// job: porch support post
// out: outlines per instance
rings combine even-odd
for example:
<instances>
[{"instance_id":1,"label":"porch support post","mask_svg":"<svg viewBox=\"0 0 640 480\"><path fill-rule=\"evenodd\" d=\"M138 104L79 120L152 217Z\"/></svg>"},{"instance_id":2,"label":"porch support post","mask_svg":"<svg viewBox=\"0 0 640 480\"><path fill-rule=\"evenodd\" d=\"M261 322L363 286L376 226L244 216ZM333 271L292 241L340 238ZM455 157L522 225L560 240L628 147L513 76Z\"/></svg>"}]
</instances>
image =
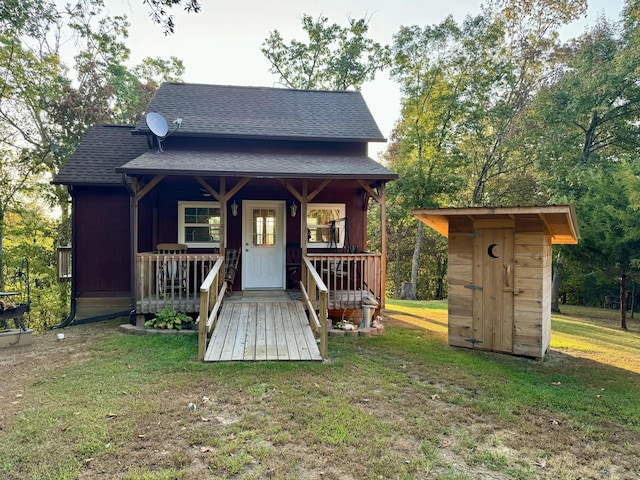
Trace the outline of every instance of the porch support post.
<instances>
[{"instance_id":1,"label":"porch support post","mask_svg":"<svg viewBox=\"0 0 640 480\"><path fill-rule=\"evenodd\" d=\"M380 191L380 211L381 233L381 253L382 257L381 262L381 289L380 308L385 308L386 288L386 278L387 256L387 240L386 217L386 184L381 182L379 193Z\"/></svg>"},{"instance_id":2,"label":"porch support post","mask_svg":"<svg viewBox=\"0 0 640 480\"><path fill-rule=\"evenodd\" d=\"M328 179L323 180L317 188L311 193L308 192L308 180L303 178L302 187L302 192L298 192L292 184L285 180L280 180L289 192L300 202L301 228L301 252L304 257L307 253L307 226L306 222L307 218L308 203L330 184L332 180Z\"/></svg>"},{"instance_id":3,"label":"porch support post","mask_svg":"<svg viewBox=\"0 0 640 480\"><path fill-rule=\"evenodd\" d=\"M130 305L131 311L137 310L137 254L137 231L138 209L138 202L136 198L135 185L135 179L131 179L131 184L127 177L123 174L123 182L129 193L130 197L130 252L132 267L130 270ZM72 260L75 265L75 260Z\"/></svg>"},{"instance_id":4,"label":"porch support post","mask_svg":"<svg viewBox=\"0 0 640 480\"><path fill-rule=\"evenodd\" d=\"M225 257L226 243L226 236L228 216L227 211L226 179L225 177L220 177L220 193L219 197L220 203L220 219L221 223L220 228L220 244L219 253L223 259ZM220 290L225 279L224 267L223 266L222 275L218 275L217 287L216 291Z\"/></svg>"},{"instance_id":5,"label":"porch support post","mask_svg":"<svg viewBox=\"0 0 640 480\"><path fill-rule=\"evenodd\" d=\"M139 201L136 196L131 196L130 200L132 207L132 240L131 251L133 268L131 269L132 273L131 284L131 310L137 310L138 285L137 281L139 272L138 271L137 252L138 254L138 237ZM136 319L136 325L137 323L137 317Z\"/></svg>"},{"instance_id":6,"label":"porch support post","mask_svg":"<svg viewBox=\"0 0 640 480\"><path fill-rule=\"evenodd\" d=\"M302 192L300 196L300 200L301 204L300 209L301 230L300 243L301 249L301 253L303 257L307 255L307 219L308 197L308 180L304 178L302 186Z\"/></svg>"},{"instance_id":7,"label":"porch support post","mask_svg":"<svg viewBox=\"0 0 640 480\"><path fill-rule=\"evenodd\" d=\"M226 247L226 245L227 217L228 219L227 210L226 181L226 177L221 177L220 180L220 196L219 194L221 222L220 229L220 255L224 255Z\"/></svg>"},{"instance_id":8,"label":"porch support post","mask_svg":"<svg viewBox=\"0 0 640 480\"><path fill-rule=\"evenodd\" d=\"M139 232L139 201L143 198L156 186L165 178L165 175L157 175L147 184L141 188L136 177L130 177L123 175L123 182L130 195L130 227L131 241L130 250L132 266L131 270L131 311L137 310L138 283L138 265L137 261Z\"/></svg>"},{"instance_id":9,"label":"porch support post","mask_svg":"<svg viewBox=\"0 0 640 480\"><path fill-rule=\"evenodd\" d=\"M380 307L384 308L385 304L386 286L387 245L386 216L386 184L382 182L380 184L377 192L362 180L357 180L364 189L380 206L381 240L381 292Z\"/></svg>"}]
</instances>

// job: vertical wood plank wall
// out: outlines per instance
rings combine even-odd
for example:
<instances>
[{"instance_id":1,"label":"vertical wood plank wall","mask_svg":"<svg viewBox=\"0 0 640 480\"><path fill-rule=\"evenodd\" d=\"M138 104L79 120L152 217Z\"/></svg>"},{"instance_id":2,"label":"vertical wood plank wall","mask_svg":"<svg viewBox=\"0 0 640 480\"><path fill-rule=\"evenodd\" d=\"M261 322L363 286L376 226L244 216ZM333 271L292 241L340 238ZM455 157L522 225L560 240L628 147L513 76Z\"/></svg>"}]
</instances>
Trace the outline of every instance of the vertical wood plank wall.
<instances>
[{"instance_id":1,"label":"vertical wood plank wall","mask_svg":"<svg viewBox=\"0 0 640 480\"><path fill-rule=\"evenodd\" d=\"M545 234L541 232L530 232L516 233L515 247L514 290L515 297L514 310L514 354L539 358L543 356L549 346L550 334L551 278L551 245L550 236Z\"/></svg>"},{"instance_id":2,"label":"vertical wood plank wall","mask_svg":"<svg viewBox=\"0 0 640 480\"><path fill-rule=\"evenodd\" d=\"M453 346L469 347L473 345L467 341L473 337L473 289L469 288L472 284L473 274L473 255L474 237L472 233L473 224L463 219L451 219L448 246L448 328L449 344Z\"/></svg>"},{"instance_id":3,"label":"vertical wood plank wall","mask_svg":"<svg viewBox=\"0 0 640 480\"><path fill-rule=\"evenodd\" d=\"M552 253L551 238L545 231L543 223L538 219L524 217L515 222L513 287L514 291L513 354L538 358L542 358L549 347L551 331L551 297ZM451 218L449 226L448 258L449 264L448 276L449 290L448 324L450 345L470 348L474 346L469 340L473 338L473 268L474 262L473 255L475 233L472 220L464 218ZM482 348L481 344L474 348Z\"/></svg>"}]
</instances>

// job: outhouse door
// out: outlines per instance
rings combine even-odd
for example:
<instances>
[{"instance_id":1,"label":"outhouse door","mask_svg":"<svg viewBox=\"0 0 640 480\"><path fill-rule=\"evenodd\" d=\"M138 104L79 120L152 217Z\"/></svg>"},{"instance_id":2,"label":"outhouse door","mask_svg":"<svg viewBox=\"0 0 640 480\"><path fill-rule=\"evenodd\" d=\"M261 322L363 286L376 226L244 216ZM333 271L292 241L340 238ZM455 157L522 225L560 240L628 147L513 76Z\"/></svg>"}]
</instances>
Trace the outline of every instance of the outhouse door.
<instances>
[{"instance_id":1,"label":"outhouse door","mask_svg":"<svg viewBox=\"0 0 640 480\"><path fill-rule=\"evenodd\" d=\"M514 293L513 284L514 274L513 270L514 258L514 230L510 228L495 229L475 229L474 243L473 292L473 338L478 347L485 350L508 352L513 352L513 337Z\"/></svg>"}]
</instances>

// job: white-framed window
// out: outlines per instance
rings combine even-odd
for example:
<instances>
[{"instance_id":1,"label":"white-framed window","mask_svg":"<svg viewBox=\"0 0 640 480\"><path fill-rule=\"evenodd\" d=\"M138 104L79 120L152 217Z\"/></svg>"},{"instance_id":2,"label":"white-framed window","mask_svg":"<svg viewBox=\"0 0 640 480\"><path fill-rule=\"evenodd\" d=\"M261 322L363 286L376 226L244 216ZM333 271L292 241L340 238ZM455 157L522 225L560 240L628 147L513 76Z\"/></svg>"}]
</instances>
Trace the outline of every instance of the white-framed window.
<instances>
[{"instance_id":1,"label":"white-framed window","mask_svg":"<svg viewBox=\"0 0 640 480\"><path fill-rule=\"evenodd\" d=\"M220 244L220 204L217 202L178 202L178 229L179 227L178 239L179 243L183 243L192 248L219 248Z\"/></svg>"},{"instance_id":2,"label":"white-framed window","mask_svg":"<svg viewBox=\"0 0 640 480\"><path fill-rule=\"evenodd\" d=\"M342 248L344 244L346 228L345 209L345 204L312 203L307 206L307 248Z\"/></svg>"}]
</instances>

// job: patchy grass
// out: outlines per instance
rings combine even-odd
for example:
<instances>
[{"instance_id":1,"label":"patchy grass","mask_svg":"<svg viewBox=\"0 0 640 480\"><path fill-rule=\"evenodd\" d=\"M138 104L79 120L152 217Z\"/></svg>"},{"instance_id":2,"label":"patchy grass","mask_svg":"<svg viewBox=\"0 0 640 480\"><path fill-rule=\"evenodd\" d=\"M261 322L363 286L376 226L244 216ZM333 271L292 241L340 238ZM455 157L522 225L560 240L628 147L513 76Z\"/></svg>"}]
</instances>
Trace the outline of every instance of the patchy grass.
<instances>
[{"instance_id":1,"label":"patchy grass","mask_svg":"<svg viewBox=\"0 0 640 480\"><path fill-rule=\"evenodd\" d=\"M617 330L613 319L598 317L597 311L565 308L564 314L553 318L552 350L544 362L446 346L446 303L389 303L384 335L376 337L331 337L330 345L331 364L275 362L204 364L195 362L195 337L133 336L117 334L114 323L68 328L67 338L80 337L77 343L61 347L44 334L35 340L41 356L23 359L0 352L0 361L9 374L0 417L0 478L65 479L121 478L127 480L178 480L209 478L442 479L634 478L640 474L640 378L636 369L640 342L634 319L631 333Z\"/></svg>"}]
</instances>

